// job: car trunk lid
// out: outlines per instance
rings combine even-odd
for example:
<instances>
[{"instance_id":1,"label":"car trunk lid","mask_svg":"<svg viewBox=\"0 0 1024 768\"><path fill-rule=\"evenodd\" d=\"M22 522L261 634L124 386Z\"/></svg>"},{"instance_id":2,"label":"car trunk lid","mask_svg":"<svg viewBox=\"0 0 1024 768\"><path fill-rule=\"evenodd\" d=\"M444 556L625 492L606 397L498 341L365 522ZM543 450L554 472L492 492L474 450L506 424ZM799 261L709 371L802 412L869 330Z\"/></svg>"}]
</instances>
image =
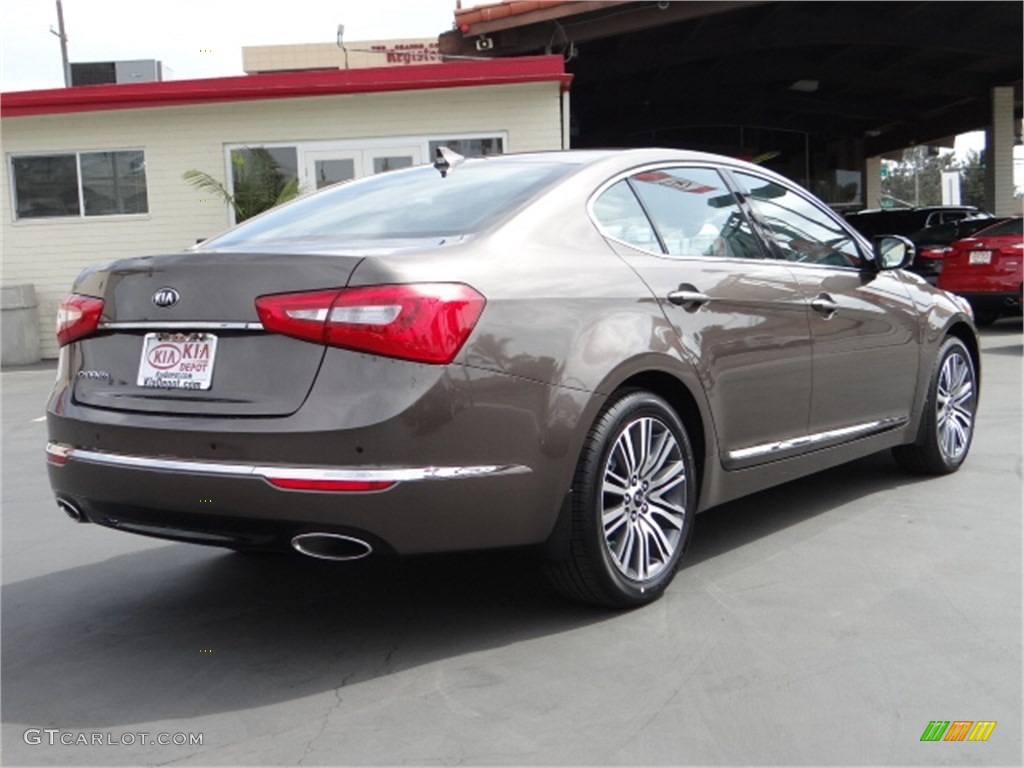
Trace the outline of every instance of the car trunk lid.
<instances>
[{"instance_id":1,"label":"car trunk lid","mask_svg":"<svg viewBox=\"0 0 1024 768\"><path fill-rule=\"evenodd\" d=\"M119 261L82 273L74 288L76 293L102 298L104 305L98 333L71 345L70 360L75 377L74 398L85 405L118 410L178 415L279 416L295 412L304 401L316 377L325 349L322 345L263 332L254 302L260 295L345 286L362 255L309 255L269 253L196 252Z\"/></svg>"}]
</instances>

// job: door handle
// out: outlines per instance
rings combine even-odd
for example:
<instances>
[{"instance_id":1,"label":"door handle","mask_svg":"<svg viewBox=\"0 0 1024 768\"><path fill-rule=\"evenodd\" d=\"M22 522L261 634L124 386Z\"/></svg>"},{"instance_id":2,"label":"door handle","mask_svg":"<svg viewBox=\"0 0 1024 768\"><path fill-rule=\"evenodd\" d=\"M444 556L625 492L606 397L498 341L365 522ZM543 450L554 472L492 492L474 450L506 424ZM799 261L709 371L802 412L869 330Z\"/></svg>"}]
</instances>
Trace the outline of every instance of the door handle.
<instances>
[{"instance_id":1,"label":"door handle","mask_svg":"<svg viewBox=\"0 0 1024 768\"><path fill-rule=\"evenodd\" d=\"M827 319L833 316L839 308L839 304L832 299L828 294L821 294L809 303L812 309L824 315Z\"/></svg>"},{"instance_id":2,"label":"door handle","mask_svg":"<svg viewBox=\"0 0 1024 768\"><path fill-rule=\"evenodd\" d=\"M697 309L702 305L710 301L711 297L706 294L699 291L692 285L685 284L678 287L680 288L667 294L667 300L674 305L680 306L688 310L693 310Z\"/></svg>"}]
</instances>

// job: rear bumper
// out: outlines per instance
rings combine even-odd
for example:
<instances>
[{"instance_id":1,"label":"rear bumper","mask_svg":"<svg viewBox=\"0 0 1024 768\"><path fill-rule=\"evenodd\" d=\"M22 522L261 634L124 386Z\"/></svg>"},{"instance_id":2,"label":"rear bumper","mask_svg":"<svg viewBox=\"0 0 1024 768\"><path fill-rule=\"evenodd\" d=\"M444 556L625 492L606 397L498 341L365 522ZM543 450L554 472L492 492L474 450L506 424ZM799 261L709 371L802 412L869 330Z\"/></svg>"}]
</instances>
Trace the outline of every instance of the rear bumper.
<instances>
[{"instance_id":1,"label":"rear bumper","mask_svg":"<svg viewBox=\"0 0 1024 768\"><path fill-rule=\"evenodd\" d=\"M285 550L295 535L316 531L344 534L370 542L374 550L408 553L483 548L535 543L546 531L530 525L531 516L508 514L509 501L531 497L531 469L522 465L383 467L331 467L280 465L261 465L141 456L77 448L68 444L51 442L47 447L49 479L58 499L72 503L91 522L131 532L194 543ZM389 484L386 488L363 491L324 492L279 488L272 483L277 478Z\"/></svg>"},{"instance_id":2,"label":"rear bumper","mask_svg":"<svg viewBox=\"0 0 1024 768\"><path fill-rule=\"evenodd\" d=\"M373 549L405 554L527 546L545 542L552 533L579 455L580 420L595 395L488 371L454 366L444 370L406 369L408 382L398 391L368 384L353 392L335 370L321 375L304 407L282 418L243 418L160 415L95 408L74 401L67 377L60 374L48 407L49 479L56 497L74 502L88 520L123 530L197 543L286 549L295 534L312 531L338 533L372 542ZM281 480L357 485L343 490L301 489Z\"/></svg>"}]
</instances>

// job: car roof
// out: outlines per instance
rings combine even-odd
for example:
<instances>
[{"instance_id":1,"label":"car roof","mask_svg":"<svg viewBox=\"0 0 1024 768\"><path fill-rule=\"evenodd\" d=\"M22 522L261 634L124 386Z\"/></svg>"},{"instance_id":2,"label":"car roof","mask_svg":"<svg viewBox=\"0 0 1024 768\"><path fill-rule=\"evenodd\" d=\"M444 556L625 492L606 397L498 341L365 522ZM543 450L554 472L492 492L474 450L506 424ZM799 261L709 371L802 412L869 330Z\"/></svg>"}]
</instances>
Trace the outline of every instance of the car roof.
<instances>
[{"instance_id":1,"label":"car roof","mask_svg":"<svg viewBox=\"0 0 1024 768\"><path fill-rule=\"evenodd\" d=\"M589 168L602 172L616 172L638 166L660 163L707 164L743 171L749 171L788 184L796 183L782 175L761 166L734 157L690 150L653 147L649 148L558 150L524 153L510 153L480 157L467 158L467 162L510 163L531 161L577 165L580 169Z\"/></svg>"}]
</instances>

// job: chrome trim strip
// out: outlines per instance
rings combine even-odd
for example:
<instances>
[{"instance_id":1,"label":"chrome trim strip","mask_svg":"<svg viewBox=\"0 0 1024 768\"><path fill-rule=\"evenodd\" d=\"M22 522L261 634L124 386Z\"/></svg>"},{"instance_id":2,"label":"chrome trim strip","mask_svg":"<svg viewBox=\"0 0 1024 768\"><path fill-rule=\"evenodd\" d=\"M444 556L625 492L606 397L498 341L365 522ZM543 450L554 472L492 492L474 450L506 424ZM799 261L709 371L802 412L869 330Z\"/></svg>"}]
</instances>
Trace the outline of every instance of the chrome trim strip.
<instances>
[{"instance_id":1,"label":"chrome trim strip","mask_svg":"<svg viewBox=\"0 0 1024 768\"><path fill-rule=\"evenodd\" d=\"M196 460L170 459L120 454L82 449L65 444L52 442L47 444L46 453L73 461L143 470L243 477L309 480L386 482L398 483L531 473L531 469L523 465L505 465L394 467L361 468L355 467L299 467L283 465L254 465Z\"/></svg>"},{"instance_id":2,"label":"chrome trim strip","mask_svg":"<svg viewBox=\"0 0 1024 768\"><path fill-rule=\"evenodd\" d=\"M260 331L265 330L261 322L197 321L114 321L116 322L99 323L98 330L127 330L144 329L167 330L256 330Z\"/></svg>"},{"instance_id":3,"label":"chrome trim strip","mask_svg":"<svg viewBox=\"0 0 1024 768\"><path fill-rule=\"evenodd\" d=\"M822 443L837 442L851 438L888 430L908 423L909 417L890 417L888 418L806 436L734 450L728 453L728 460L738 462L815 447L820 447Z\"/></svg>"}]
</instances>

